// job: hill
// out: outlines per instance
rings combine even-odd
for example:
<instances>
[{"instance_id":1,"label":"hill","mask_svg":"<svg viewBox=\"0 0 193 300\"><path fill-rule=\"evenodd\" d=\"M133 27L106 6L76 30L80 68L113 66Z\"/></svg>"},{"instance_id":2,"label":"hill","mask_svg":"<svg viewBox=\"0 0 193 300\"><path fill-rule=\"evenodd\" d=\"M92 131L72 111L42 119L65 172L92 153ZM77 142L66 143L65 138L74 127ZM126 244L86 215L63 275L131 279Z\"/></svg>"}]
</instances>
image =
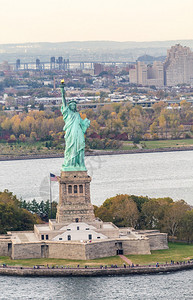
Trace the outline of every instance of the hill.
<instances>
[{"instance_id":1,"label":"hill","mask_svg":"<svg viewBox=\"0 0 193 300\"><path fill-rule=\"evenodd\" d=\"M169 41L162 41L140 42L129 41L125 42L107 41L78 41L54 43L47 42L37 43L9 44L0 44L0 62L6 60L10 62L15 62L18 58L24 61L35 61L36 58L39 58L43 61L49 61L51 56L62 56L71 60L76 61L87 60L94 61L126 61L131 62L135 61L138 57L143 55L158 56L165 56L167 52L167 49L174 45L179 43L183 45L188 47L193 48L193 40L173 40Z\"/></svg>"}]
</instances>

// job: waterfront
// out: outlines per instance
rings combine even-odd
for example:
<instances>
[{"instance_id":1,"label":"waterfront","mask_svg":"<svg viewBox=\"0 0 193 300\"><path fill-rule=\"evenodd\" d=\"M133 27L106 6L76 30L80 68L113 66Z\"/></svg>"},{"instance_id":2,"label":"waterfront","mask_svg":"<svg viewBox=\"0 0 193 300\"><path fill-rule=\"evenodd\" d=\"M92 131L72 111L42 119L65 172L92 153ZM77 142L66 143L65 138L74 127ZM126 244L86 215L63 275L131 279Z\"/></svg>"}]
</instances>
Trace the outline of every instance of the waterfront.
<instances>
[{"instance_id":1,"label":"waterfront","mask_svg":"<svg viewBox=\"0 0 193 300\"><path fill-rule=\"evenodd\" d=\"M181 198L185 199L188 203L193 204L192 196L193 188L193 151L180 152L154 153L109 156L87 157L86 162L89 172L92 177L91 190L92 203L99 205L108 197L116 195L118 193L129 193L139 195L147 195L153 197L170 196L176 200ZM149 299L193 299L192 285L193 281L193 270L180 272L154 275L147 275L94 277L58 278L44 277L38 278L16 277L0 276L0 288L1 294L0 299L85 299ZM8 189L18 196L28 200L35 198L40 201L49 197L49 172L59 175L59 172L63 159L58 158L56 159L47 159L0 162L0 190ZM54 181L53 186L53 196L57 201L58 185Z\"/></svg>"},{"instance_id":2,"label":"waterfront","mask_svg":"<svg viewBox=\"0 0 193 300\"><path fill-rule=\"evenodd\" d=\"M86 163L88 171L92 178L91 187L91 200L93 204L100 205L107 198L122 193L141 195L152 197L165 197L169 196L175 200L183 199L193 206L193 151L183 151L181 152L149 153L116 155L98 156L92 156L86 157ZM0 161L0 190L8 189L18 196L29 201L34 198L39 201L49 199L49 172L59 175L63 159L61 158L53 158L51 159L23 160L19 161ZM58 183L52 182L53 199L57 201L58 197Z\"/></svg>"},{"instance_id":3,"label":"waterfront","mask_svg":"<svg viewBox=\"0 0 193 300\"><path fill-rule=\"evenodd\" d=\"M0 288L1 294L0 299L44 299L85 300L94 299L92 300L105 299L111 300L118 299L133 299L138 300L145 299L149 300L158 299L169 299L173 300L184 299L193 299L193 293L192 289L193 279L193 271L184 271L182 272L153 275L120 276L116 277L111 276L105 277L77 277L63 278L43 277L37 278L0 276Z\"/></svg>"}]
</instances>

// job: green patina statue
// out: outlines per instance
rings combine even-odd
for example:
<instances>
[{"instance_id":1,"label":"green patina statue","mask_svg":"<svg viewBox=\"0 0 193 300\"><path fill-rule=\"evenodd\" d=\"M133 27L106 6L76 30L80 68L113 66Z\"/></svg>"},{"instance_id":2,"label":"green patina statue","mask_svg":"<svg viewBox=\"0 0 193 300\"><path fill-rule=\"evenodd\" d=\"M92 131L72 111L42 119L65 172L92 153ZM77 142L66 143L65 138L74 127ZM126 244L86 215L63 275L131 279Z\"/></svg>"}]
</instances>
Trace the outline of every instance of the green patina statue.
<instances>
[{"instance_id":1,"label":"green patina statue","mask_svg":"<svg viewBox=\"0 0 193 300\"><path fill-rule=\"evenodd\" d=\"M80 116L76 109L76 101L69 101L67 105L65 97L64 82L62 79L60 87L62 95L62 103L61 110L65 124L63 129L65 132L65 143L64 162L62 166L62 171L86 171L85 162L84 163L85 142L84 133L85 133L90 124L90 122L87 118L83 120Z\"/></svg>"}]
</instances>

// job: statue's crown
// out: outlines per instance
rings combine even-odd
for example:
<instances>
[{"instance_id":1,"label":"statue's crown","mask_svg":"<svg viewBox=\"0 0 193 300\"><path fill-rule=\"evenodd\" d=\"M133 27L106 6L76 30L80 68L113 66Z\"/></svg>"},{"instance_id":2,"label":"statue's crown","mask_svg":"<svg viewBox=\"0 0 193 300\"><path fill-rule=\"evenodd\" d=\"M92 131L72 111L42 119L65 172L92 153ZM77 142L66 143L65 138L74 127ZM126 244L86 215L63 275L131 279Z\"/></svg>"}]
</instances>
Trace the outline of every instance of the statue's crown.
<instances>
[{"instance_id":1,"label":"statue's crown","mask_svg":"<svg viewBox=\"0 0 193 300\"><path fill-rule=\"evenodd\" d=\"M77 101L75 100L70 100L69 99L68 104L74 103L77 104Z\"/></svg>"}]
</instances>

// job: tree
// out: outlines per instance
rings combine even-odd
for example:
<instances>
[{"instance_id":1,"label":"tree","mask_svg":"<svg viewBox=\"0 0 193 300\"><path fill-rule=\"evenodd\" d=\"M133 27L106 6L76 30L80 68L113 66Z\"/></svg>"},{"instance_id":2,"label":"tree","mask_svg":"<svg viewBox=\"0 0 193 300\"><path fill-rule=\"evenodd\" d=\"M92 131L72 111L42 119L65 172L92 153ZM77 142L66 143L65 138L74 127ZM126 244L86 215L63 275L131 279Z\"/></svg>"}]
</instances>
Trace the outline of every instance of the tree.
<instances>
[{"instance_id":1,"label":"tree","mask_svg":"<svg viewBox=\"0 0 193 300\"><path fill-rule=\"evenodd\" d=\"M139 216L139 214L136 203L132 200L131 196L121 194L111 198L107 199L99 208L95 209L95 213L97 217L101 218L103 221L112 222L116 225L119 226L135 227L137 223Z\"/></svg>"},{"instance_id":2,"label":"tree","mask_svg":"<svg viewBox=\"0 0 193 300\"><path fill-rule=\"evenodd\" d=\"M100 126L96 120L92 120L94 121L91 121L90 128L92 131L97 132L99 131L100 127Z\"/></svg>"},{"instance_id":3,"label":"tree","mask_svg":"<svg viewBox=\"0 0 193 300\"><path fill-rule=\"evenodd\" d=\"M165 101L161 101L157 103L154 103L152 107L155 114L155 117L159 116L161 112L161 111L167 107L167 103L163 102Z\"/></svg>"},{"instance_id":4,"label":"tree","mask_svg":"<svg viewBox=\"0 0 193 300\"><path fill-rule=\"evenodd\" d=\"M161 111L159 118L158 117L159 123L159 127L161 131L161 133L162 139L164 136L164 132L165 134L166 139L167 137L167 120L165 114L162 112Z\"/></svg>"},{"instance_id":5,"label":"tree","mask_svg":"<svg viewBox=\"0 0 193 300\"><path fill-rule=\"evenodd\" d=\"M145 124L143 119L142 112L142 108L140 107L135 107L131 109L129 113L129 119L127 127L129 136L130 136L131 140L133 140L136 138L140 139L142 134L143 134L145 130L144 129Z\"/></svg>"},{"instance_id":6,"label":"tree","mask_svg":"<svg viewBox=\"0 0 193 300\"><path fill-rule=\"evenodd\" d=\"M129 226L139 229L157 229L163 232L167 232L172 238L176 237L189 242L193 241L193 211L189 205L183 200L178 201L174 202L171 198L167 197L163 198L151 198L139 196L131 195L125 195L121 194L114 197L108 198L100 207L94 206L95 216L101 219L106 222L111 222L118 226L130 227Z\"/></svg>"},{"instance_id":7,"label":"tree","mask_svg":"<svg viewBox=\"0 0 193 300\"><path fill-rule=\"evenodd\" d=\"M182 218L179 230L178 231L178 237L182 240L184 240L188 242L188 243L192 243L193 241L193 210L189 211L186 211L183 217Z\"/></svg>"},{"instance_id":8,"label":"tree","mask_svg":"<svg viewBox=\"0 0 193 300\"><path fill-rule=\"evenodd\" d=\"M27 115L21 122L20 124L23 135L24 133L26 136L30 136L31 133L33 129L35 122L34 118L29 115Z\"/></svg>"},{"instance_id":9,"label":"tree","mask_svg":"<svg viewBox=\"0 0 193 300\"><path fill-rule=\"evenodd\" d=\"M135 228L136 227L139 216L139 211L138 213L137 207L134 201L133 200L128 198L129 199L122 200L119 205L119 206L114 212L115 222L117 219L117 225L120 226L127 227L131 227Z\"/></svg>"},{"instance_id":10,"label":"tree","mask_svg":"<svg viewBox=\"0 0 193 300\"><path fill-rule=\"evenodd\" d=\"M173 203L173 200L170 198L169 197L165 198L149 199L147 202L146 200L142 206L141 213L141 217L143 220L142 224L143 228L152 229L157 229L162 230L164 226L163 220L165 216L166 211L168 210L171 203Z\"/></svg>"},{"instance_id":11,"label":"tree","mask_svg":"<svg viewBox=\"0 0 193 300\"><path fill-rule=\"evenodd\" d=\"M13 97L10 96L6 98L6 106L15 106L16 105L16 101L14 97Z\"/></svg>"},{"instance_id":12,"label":"tree","mask_svg":"<svg viewBox=\"0 0 193 300\"><path fill-rule=\"evenodd\" d=\"M39 204L34 198L31 202L27 202L24 200L20 200L20 206L21 208L25 208L27 210L31 213L36 214L40 217L42 221L48 222L48 221L51 217L55 219L56 215L57 207L57 202L53 201L52 204L52 217L51 214L51 209L50 202L48 199L46 202L42 201Z\"/></svg>"},{"instance_id":13,"label":"tree","mask_svg":"<svg viewBox=\"0 0 193 300\"><path fill-rule=\"evenodd\" d=\"M105 109L103 110L102 111L102 116L103 116L105 120L107 120L110 114L110 111L106 109Z\"/></svg>"},{"instance_id":14,"label":"tree","mask_svg":"<svg viewBox=\"0 0 193 300\"><path fill-rule=\"evenodd\" d=\"M21 130L21 125L20 127L21 121L21 120L19 116L17 115L16 115L11 118L12 128L13 133L17 136L18 136Z\"/></svg>"},{"instance_id":15,"label":"tree","mask_svg":"<svg viewBox=\"0 0 193 300\"><path fill-rule=\"evenodd\" d=\"M41 222L40 218L36 215L29 212L25 209L21 207L20 202L12 193L7 190L3 191L5 192L0 192L0 233L5 233L8 231L13 230L11 231L20 230L32 230L34 225L34 224L41 223Z\"/></svg>"},{"instance_id":16,"label":"tree","mask_svg":"<svg viewBox=\"0 0 193 300\"><path fill-rule=\"evenodd\" d=\"M168 208L164 217L165 228L170 235L171 235L173 239L175 235L176 235L179 228L179 226L187 211L190 210L190 206L183 200L180 200L176 202L170 204L169 208Z\"/></svg>"},{"instance_id":17,"label":"tree","mask_svg":"<svg viewBox=\"0 0 193 300\"><path fill-rule=\"evenodd\" d=\"M23 109L24 112L28 113L28 108L26 104Z\"/></svg>"},{"instance_id":18,"label":"tree","mask_svg":"<svg viewBox=\"0 0 193 300\"><path fill-rule=\"evenodd\" d=\"M16 139L15 135L12 134L9 139L10 141L15 142L16 140Z\"/></svg>"},{"instance_id":19,"label":"tree","mask_svg":"<svg viewBox=\"0 0 193 300\"><path fill-rule=\"evenodd\" d=\"M12 127L12 125L10 119L7 117L1 124L2 129L6 131L10 131Z\"/></svg>"},{"instance_id":20,"label":"tree","mask_svg":"<svg viewBox=\"0 0 193 300\"><path fill-rule=\"evenodd\" d=\"M164 99L165 95L165 92L162 90L158 90L156 93L156 97L160 99Z\"/></svg>"},{"instance_id":21,"label":"tree","mask_svg":"<svg viewBox=\"0 0 193 300\"><path fill-rule=\"evenodd\" d=\"M114 111L115 109L116 114L118 114L121 108L122 104L118 103L113 103L112 105Z\"/></svg>"},{"instance_id":22,"label":"tree","mask_svg":"<svg viewBox=\"0 0 193 300\"><path fill-rule=\"evenodd\" d=\"M193 111L191 103L187 102L186 100L182 100L180 103L180 113L181 119L184 124L187 124L192 120L193 116Z\"/></svg>"},{"instance_id":23,"label":"tree","mask_svg":"<svg viewBox=\"0 0 193 300\"><path fill-rule=\"evenodd\" d=\"M44 111L45 110L44 105L45 104L41 103L39 105L39 111Z\"/></svg>"},{"instance_id":24,"label":"tree","mask_svg":"<svg viewBox=\"0 0 193 300\"><path fill-rule=\"evenodd\" d=\"M30 137L31 142L32 141L36 141L37 137L37 136L36 132L31 132Z\"/></svg>"},{"instance_id":25,"label":"tree","mask_svg":"<svg viewBox=\"0 0 193 300\"><path fill-rule=\"evenodd\" d=\"M19 139L21 142L25 142L26 138L27 137L23 134L21 134L19 135Z\"/></svg>"}]
</instances>

